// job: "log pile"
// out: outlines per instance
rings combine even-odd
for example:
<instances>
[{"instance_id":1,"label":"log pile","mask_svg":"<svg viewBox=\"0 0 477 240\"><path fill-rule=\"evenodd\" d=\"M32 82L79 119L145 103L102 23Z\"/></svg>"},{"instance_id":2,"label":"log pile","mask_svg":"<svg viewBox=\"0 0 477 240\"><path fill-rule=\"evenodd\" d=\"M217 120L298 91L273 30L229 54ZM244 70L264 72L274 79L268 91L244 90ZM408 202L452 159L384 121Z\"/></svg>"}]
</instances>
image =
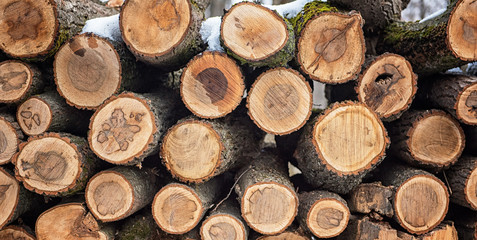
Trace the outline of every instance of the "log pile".
<instances>
[{"instance_id":1,"label":"log pile","mask_svg":"<svg viewBox=\"0 0 477 240\"><path fill-rule=\"evenodd\" d=\"M477 77L471 73L451 73L446 70L477 60L477 2L472 0L451 0L447 9L434 18L419 22L401 22L398 17L408 1L366 1L332 0L328 2L310 1L293 13L287 9L300 5L268 6L253 2L240 2L225 11L217 26L221 48L213 49L211 41L203 37L208 0L126 0L119 12L116 33L121 39L102 37L97 33L80 33L86 19L112 15L119 11L94 1L68 0L6 0L0 2L0 175L0 239L211 239L305 239L319 238L369 240L381 239L422 240L477 239ZM329 104L326 109L313 109L313 81L325 83Z\"/></svg>"}]
</instances>

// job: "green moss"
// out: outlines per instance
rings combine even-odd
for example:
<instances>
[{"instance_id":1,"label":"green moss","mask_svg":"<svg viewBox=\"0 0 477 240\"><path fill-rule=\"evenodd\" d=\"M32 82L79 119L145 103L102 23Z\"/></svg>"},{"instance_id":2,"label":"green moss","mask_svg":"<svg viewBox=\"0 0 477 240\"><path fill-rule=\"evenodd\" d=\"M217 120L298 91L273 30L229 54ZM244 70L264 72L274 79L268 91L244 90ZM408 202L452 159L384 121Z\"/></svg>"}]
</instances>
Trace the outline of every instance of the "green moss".
<instances>
[{"instance_id":1,"label":"green moss","mask_svg":"<svg viewBox=\"0 0 477 240\"><path fill-rule=\"evenodd\" d=\"M338 9L325 2L317 1L313 1L306 4L301 12L295 17L290 19L290 21L295 30L297 37L305 25L308 21L309 20L320 13L325 12L338 12Z\"/></svg>"},{"instance_id":2,"label":"green moss","mask_svg":"<svg viewBox=\"0 0 477 240\"><path fill-rule=\"evenodd\" d=\"M57 37L55 41L55 44L52 49L51 49L45 54L40 56L29 58L21 58L21 60L28 62L41 62L53 57L63 44L65 42L71 37L70 32L66 29L60 29Z\"/></svg>"},{"instance_id":3,"label":"green moss","mask_svg":"<svg viewBox=\"0 0 477 240\"><path fill-rule=\"evenodd\" d=\"M135 218L135 219L134 223L130 224L127 225L121 232L119 236L119 239L124 240L145 240L150 239L153 234L153 229L152 229L150 224L146 221L146 219L139 218Z\"/></svg>"}]
</instances>

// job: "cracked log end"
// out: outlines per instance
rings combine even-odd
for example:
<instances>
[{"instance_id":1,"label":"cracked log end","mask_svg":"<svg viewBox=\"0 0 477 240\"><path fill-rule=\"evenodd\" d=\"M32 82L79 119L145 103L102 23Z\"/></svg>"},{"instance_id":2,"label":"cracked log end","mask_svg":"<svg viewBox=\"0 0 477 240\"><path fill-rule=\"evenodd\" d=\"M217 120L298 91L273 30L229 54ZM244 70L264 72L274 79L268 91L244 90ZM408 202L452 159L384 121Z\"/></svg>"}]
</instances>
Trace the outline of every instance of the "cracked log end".
<instances>
[{"instance_id":1,"label":"cracked log end","mask_svg":"<svg viewBox=\"0 0 477 240\"><path fill-rule=\"evenodd\" d=\"M11 221L18 204L20 195L20 186L16 179L0 167L0 209L3 209L0 212L0 230L4 226Z\"/></svg>"},{"instance_id":2,"label":"cracked log end","mask_svg":"<svg viewBox=\"0 0 477 240\"><path fill-rule=\"evenodd\" d=\"M460 92L457 98L457 101L455 105L456 113L457 118L461 119L465 123L473 125L477 125L477 82L472 84L471 84L465 88L462 92Z\"/></svg>"},{"instance_id":3,"label":"cracked log end","mask_svg":"<svg viewBox=\"0 0 477 240\"><path fill-rule=\"evenodd\" d=\"M247 234L244 224L236 218L230 215L226 214L216 214L206 219L203 223L200 230L201 235L203 240L247 240Z\"/></svg>"},{"instance_id":4,"label":"cracked log end","mask_svg":"<svg viewBox=\"0 0 477 240\"><path fill-rule=\"evenodd\" d=\"M457 58L467 61L473 61L477 60L477 50L476 46L477 42L477 2L473 0L460 0L457 4L449 18L447 29L447 42L449 47Z\"/></svg>"},{"instance_id":5,"label":"cracked log end","mask_svg":"<svg viewBox=\"0 0 477 240\"><path fill-rule=\"evenodd\" d=\"M9 60L0 63L0 103L6 103L15 102L23 98L27 93L33 81L33 75L32 71L29 66L19 61L13 60Z\"/></svg>"},{"instance_id":6,"label":"cracked log end","mask_svg":"<svg viewBox=\"0 0 477 240\"><path fill-rule=\"evenodd\" d=\"M17 119L20 127L24 133L30 136L37 135L41 134L47 131L52 121L52 110L50 106L47 102L42 99L38 97L31 97L20 105L17 110Z\"/></svg>"},{"instance_id":7,"label":"cracked log end","mask_svg":"<svg viewBox=\"0 0 477 240\"><path fill-rule=\"evenodd\" d=\"M13 156L17 151L18 147L18 140L19 136L18 136L16 131L11 122L10 122L6 119L2 117L0 117L0 165L8 163L10 163Z\"/></svg>"},{"instance_id":8,"label":"cracked log end","mask_svg":"<svg viewBox=\"0 0 477 240\"><path fill-rule=\"evenodd\" d=\"M3 228L4 229L0 231L0 239L7 240L35 240L35 237L23 228L16 226L10 225L10 226Z\"/></svg>"}]
</instances>

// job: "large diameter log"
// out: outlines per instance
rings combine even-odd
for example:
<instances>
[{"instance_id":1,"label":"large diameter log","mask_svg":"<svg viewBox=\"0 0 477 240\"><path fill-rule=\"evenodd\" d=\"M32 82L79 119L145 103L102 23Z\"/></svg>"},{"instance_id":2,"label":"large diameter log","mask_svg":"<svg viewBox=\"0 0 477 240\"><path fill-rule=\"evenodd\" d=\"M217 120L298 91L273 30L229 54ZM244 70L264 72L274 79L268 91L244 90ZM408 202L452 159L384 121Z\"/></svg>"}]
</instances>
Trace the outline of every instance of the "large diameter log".
<instances>
[{"instance_id":1,"label":"large diameter log","mask_svg":"<svg viewBox=\"0 0 477 240\"><path fill-rule=\"evenodd\" d=\"M475 20L477 17L477 4L471 0L459 0L454 8L453 8L448 21L447 28L447 36L446 41L450 49L455 56L463 60L469 61L473 61L477 60L477 50L475 46L477 39L477 25L475 25Z\"/></svg>"},{"instance_id":2,"label":"large diameter log","mask_svg":"<svg viewBox=\"0 0 477 240\"><path fill-rule=\"evenodd\" d=\"M299 198L298 219L301 225L318 238L330 238L338 236L346 229L350 215L350 211L345 200L335 193L324 191L317 191L300 193Z\"/></svg>"},{"instance_id":3,"label":"large diameter log","mask_svg":"<svg viewBox=\"0 0 477 240\"><path fill-rule=\"evenodd\" d=\"M217 52L204 52L191 60L183 71L181 79L180 90L183 101L188 109L197 116L204 118L217 118L222 117L233 111L239 105L242 100L243 93L245 88L244 79L241 71L236 62L223 53Z\"/></svg>"},{"instance_id":4,"label":"large diameter log","mask_svg":"<svg viewBox=\"0 0 477 240\"><path fill-rule=\"evenodd\" d=\"M108 228L102 227L84 205L83 203L68 203L66 204L58 205L42 213L38 218L35 225L35 232L38 240L56 239L73 240L114 240L114 232Z\"/></svg>"},{"instance_id":5,"label":"large diameter log","mask_svg":"<svg viewBox=\"0 0 477 240\"><path fill-rule=\"evenodd\" d=\"M123 93L117 96L113 96L100 106L91 119L89 127L88 140L91 148L100 158L113 164L130 165L140 164L144 158L158 152L160 146L159 142L166 130L174 124L178 118L182 117L181 112L184 107L179 105L181 103L178 97L162 90L159 94L146 94L142 95L133 93Z\"/></svg>"},{"instance_id":6,"label":"large diameter log","mask_svg":"<svg viewBox=\"0 0 477 240\"><path fill-rule=\"evenodd\" d=\"M70 134L62 133L46 133L39 136L30 137L27 142L21 144L19 151L14 157L15 170L16 178L21 181L28 190L41 194L52 196L60 196L71 195L84 189L89 178L94 172L99 165L99 160L88 147L87 140Z\"/></svg>"},{"instance_id":7,"label":"large diameter log","mask_svg":"<svg viewBox=\"0 0 477 240\"><path fill-rule=\"evenodd\" d=\"M74 108L68 105L62 97L55 91L50 91L29 98L18 107L16 115L17 116L17 120L23 132L30 136L39 135L47 132L70 132L78 134L82 134L86 133L88 124L88 118L92 115Z\"/></svg>"},{"instance_id":8,"label":"large diameter log","mask_svg":"<svg viewBox=\"0 0 477 240\"><path fill-rule=\"evenodd\" d=\"M36 240L36 238L30 232L23 228L18 226L10 225L0 230L0 239L7 240Z\"/></svg>"},{"instance_id":9,"label":"large diameter log","mask_svg":"<svg viewBox=\"0 0 477 240\"><path fill-rule=\"evenodd\" d=\"M90 179L85 191L85 197L88 207L95 218L103 222L117 221L126 218L139 210L151 202L155 194L159 188L157 179L151 170L145 169L139 169L131 167L119 166L98 173Z\"/></svg>"},{"instance_id":10,"label":"large diameter log","mask_svg":"<svg viewBox=\"0 0 477 240\"><path fill-rule=\"evenodd\" d=\"M255 81L248 94L247 101L248 113L257 126L268 133L276 135L282 135L291 133L301 128L308 119L311 114L311 110L313 102L312 95L312 91L309 85L301 74L294 70L280 67L269 70L260 75Z\"/></svg>"},{"instance_id":11,"label":"large diameter log","mask_svg":"<svg viewBox=\"0 0 477 240\"><path fill-rule=\"evenodd\" d=\"M465 142L465 137L462 129L457 121L448 114L440 110L412 110L404 113L399 120L395 121L389 129L392 141L390 149L393 155L413 165L424 167L434 171L438 171L455 163L460 156L464 148Z\"/></svg>"},{"instance_id":12,"label":"large diameter log","mask_svg":"<svg viewBox=\"0 0 477 240\"><path fill-rule=\"evenodd\" d=\"M413 72L410 63L404 58L398 55L386 53L372 60L360 76L356 88L359 101L363 102L375 111L382 120L391 121L399 118L401 114L409 108L416 93L417 89L417 77Z\"/></svg>"},{"instance_id":13,"label":"large diameter log","mask_svg":"<svg viewBox=\"0 0 477 240\"><path fill-rule=\"evenodd\" d=\"M242 216L248 225L254 230L262 234L270 235L277 234L283 231L293 222L298 210L298 200L292 184L289 179L285 161L279 159L277 155L269 152L264 152L254 159L249 166L243 168L236 174L237 182L235 189L241 203L241 210Z\"/></svg>"},{"instance_id":14,"label":"large diameter log","mask_svg":"<svg viewBox=\"0 0 477 240\"><path fill-rule=\"evenodd\" d=\"M290 23L275 12L258 4L250 2L243 2L234 5L226 12L222 19L220 35L222 45L224 46L228 54L239 60L243 64L247 64L254 67L261 67L266 66L271 67L284 66L293 58L295 49L295 35L292 27Z\"/></svg>"},{"instance_id":15,"label":"large diameter log","mask_svg":"<svg viewBox=\"0 0 477 240\"><path fill-rule=\"evenodd\" d=\"M34 94L40 93L45 85L42 79L40 70L36 66L29 64L16 60L9 60L0 62L0 103L10 103L19 102L29 97Z\"/></svg>"},{"instance_id":16,"label":"large diameter log","mask_svg":"<svg viewBox=\"0 0 477 240\"><path fill-rule=\"evenodd\" d=\"M316 187L339 193L345 194L360 183L365 174L369 172L379 164L385 155L385 151L389 145L389 141L386 130L377 115L369 108L364 103L348 102L337 103L309 122L304 129L294 155L297 160L299 169L301 170L309 183Z\"/></svg>"},{"instance_id":17,"label":"large diameter log","mask_svg":"<svg viewBox=\"0 0 477 240\"><path fill-rule=\"evenodd\" d=\"M11 162L13 156L17 151L21 140L24 136L22 131L21 131L20 127L13 116L5 113L0 113L0 165L6 164Z\"/></svg>"},{"instance_id":18,"label":"large diameter log","mask_svg":"<svg viewBox=\"0 0 477 240\"><path fill-rule=\"evenodd\" d=\"M394 214L392 200L394 192L394 188L388 186L384 186L379 182L375 182L373 183L363 183L357 186L349 193L347 202L351 212L356 213L367 214L374 218L381 218L377 220L380 220L385 216L391 218ZM380 215L379 217L373 216L373 212Z\"/></svg>"},{"instance_id":19,"label":"large diameter log","mask_svg":"<svg viewBox=\"0 0 477 240\"><path fill-rule=\"evenodd\" d=\"M128 0L123 4L120 14L120 24L121 34L124 41L133 54L140 60L146 63L170 70L177 69L184 65L194 56L204 49L204 44L201 39L199 32L204 15L203 11L206 10L200 8L190 0L163 0L157 1L149 0L145 1L133 0Z\"/></svg>"},{"instance_id":20,"label":"large diameter log","mask_svg":"<svg viewBox=\"0 0 477 240\"><path fill-rule=\"evenodd\" d=\"M469 208L477 211L477 157L468 155L467 155L460 158L455 165L445 172L448 180L451 191L451 201L458 204Z\"/></svg>"},{"instance_id":21,"label":"large diameter log","mask_svg":"<svg viewBox=\"0 0 477 240\"><path fill-rule=\"evenodd\" d=\"M228 199L210 213L208 217L204 220L201 226L200 231L201 239L206 240L232 239L239 240L247 240L249 231L247 226L244 222L242 218L240 213L240 209L238 203L235 199Z\"/></svg>"},{"instance_id":22,"label":"large diameter log","mask_svg":"<svg viewBox=\"0 0 477 240\"><path fill-rule=\"evenodd\" d=\"M203 183L187 185L178 183L171 183L163 187L155 196L152 205L152 213L155 220L161 229L170 234L183 234L191 230L196 227L209 208L211 208L218 198L221 189L220 184L221 179L215 178Z\"/></svg>"},{"instance_id":23,"label":"large diameter log","mask_svg":"<svg viewBox=\"0 0 477 240\"><path fill-rule=\"evenodd\" d=\"M349 226L344 233L338 236L338 240L403 240L417 240L417 238L410 234L405 233L397 230L391 227L389 223L380 221L373 221L368 217L362 217L352 216L349 222Z\"/></svg>"}]
</instances>

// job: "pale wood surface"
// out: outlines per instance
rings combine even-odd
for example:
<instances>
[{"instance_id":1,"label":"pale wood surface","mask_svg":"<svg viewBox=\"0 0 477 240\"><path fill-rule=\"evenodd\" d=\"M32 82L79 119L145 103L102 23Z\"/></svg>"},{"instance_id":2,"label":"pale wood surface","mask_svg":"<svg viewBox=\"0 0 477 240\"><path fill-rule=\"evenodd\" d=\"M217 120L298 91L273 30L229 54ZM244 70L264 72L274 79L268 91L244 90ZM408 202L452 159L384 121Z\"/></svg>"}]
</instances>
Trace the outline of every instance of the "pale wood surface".
<instances>
[{"instance_id":1,"label":"pale wood surface","mask_svg":"<svg viewBox=\"0 0 477 240\"><path fill-rule=\"evenodd\" d=\"M32 84L33 78L33 74L27 65L19 61L10 60L12 61L5 61L0 63L0 102L14 102L24 97L28 90Z\"/></svg>"},{"instance_id":2,"label":"pale wood surface","mask_svg":"<svg viewBox=\"0 0 477 240\"><path fill-rule=\"evenodd\" d=\"M477 24L475 23L477 19L477 3L472 0L460 0L456 6L453 10L448 22L447 29L447 42L454 55L463 60L470 61L475 61L477 58L477 48L474 46L477 41Z\"/></svg>"}]
</instances>

